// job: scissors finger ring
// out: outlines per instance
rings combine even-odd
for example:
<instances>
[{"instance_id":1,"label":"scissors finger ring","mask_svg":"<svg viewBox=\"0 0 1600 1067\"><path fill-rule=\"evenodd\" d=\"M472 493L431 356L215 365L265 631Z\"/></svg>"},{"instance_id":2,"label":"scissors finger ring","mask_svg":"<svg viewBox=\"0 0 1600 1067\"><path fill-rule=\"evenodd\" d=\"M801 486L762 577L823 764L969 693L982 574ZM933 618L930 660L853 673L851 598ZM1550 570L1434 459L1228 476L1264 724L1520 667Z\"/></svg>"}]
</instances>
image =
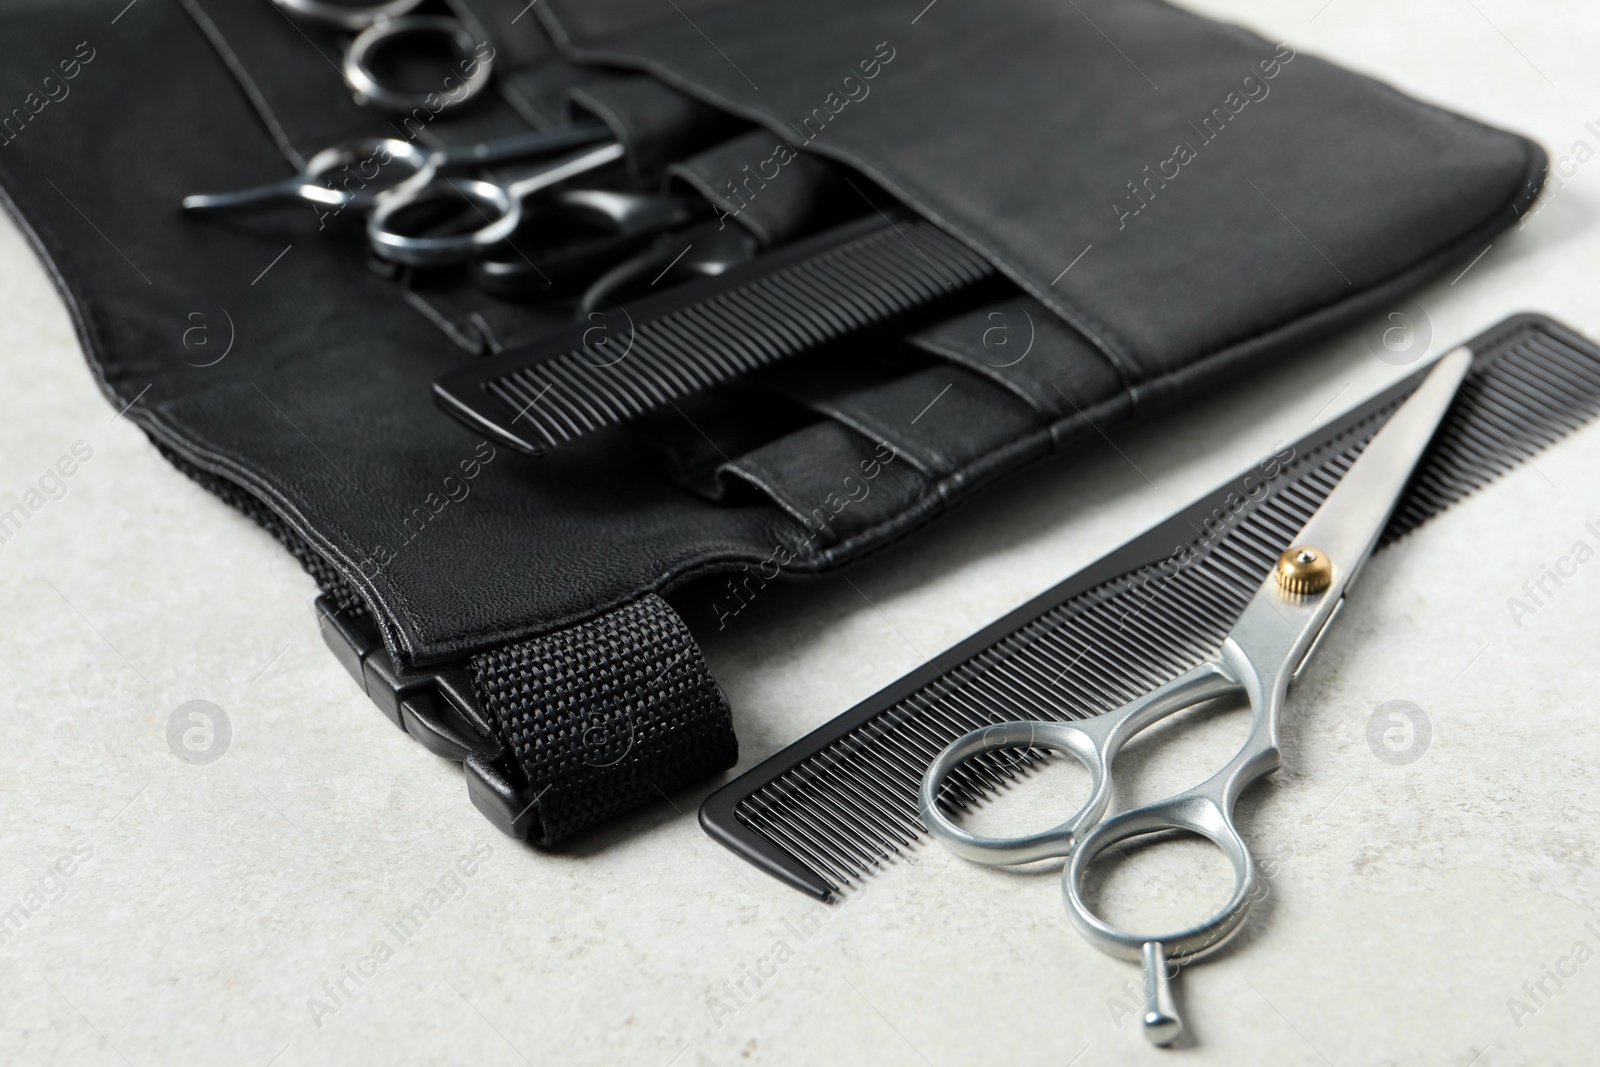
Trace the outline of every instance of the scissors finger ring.
<instances>
[{"instance_id":1,"label":"scissors finger ring","mask_svg":"<svg viewBox=\"0 0 1600 1067\"><path fill-rule=\"evenodd\" d=\"M395 0L366 4L345 4L322 0L273 0L282 10L308 22L354 32L340 69L357 102L401 113L425 108L431 113L463 104L488 87L494 53L487 42L479 42L463 22L451 17L409 15L423 0ZM448 55L450 72L435 89L420 89L387 82L381 71L387 60L408 53L415 56Z\"/></svg>"},{"instance_id":2,"label":"scissors finger ring","mask_svg":"<svg viewBox=\"0 0 1600 1067\"><path fill-rule=\"evenodd\" d=\"M524 200L579 175L588 174L623 158L624 147L615 141L592 147L537 168L520 179L503 184L484 180L437 180L380 197L368 222L368 236L374 252L382 258L416 268L468 262L511 237L522 224ZM406 224L408 216L427 215L442 204L458 207L464 199L482 223L467 231L436 236L416 233Z\"/></svg>"},{"instance_id":3,"label":"scissors finger ring","mask_svg":"<svg viewBox=\"0 0 1600 1067\"><path fill-rule=\"evenodd\" d=\"M249 209L302 200L319 206L369 208L382 196L428 185L443 171L452 168L486 165L548 154L610 139L610 130L600 122L578 122L567 126L443 149L427 149L397 138L369 138L340 143L313 154L300 173L288 179L234 192L185 196L181 206L188 212L210 212Z\"/></svg>"}]
</instances>

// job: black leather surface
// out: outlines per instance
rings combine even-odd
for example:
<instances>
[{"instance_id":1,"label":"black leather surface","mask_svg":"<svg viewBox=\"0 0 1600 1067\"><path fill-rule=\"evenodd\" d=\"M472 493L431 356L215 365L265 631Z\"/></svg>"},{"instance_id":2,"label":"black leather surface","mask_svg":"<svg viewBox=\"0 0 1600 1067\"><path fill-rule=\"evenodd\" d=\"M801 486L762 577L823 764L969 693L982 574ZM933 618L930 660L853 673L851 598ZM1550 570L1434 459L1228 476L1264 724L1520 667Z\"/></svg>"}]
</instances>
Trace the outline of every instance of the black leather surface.
<instances>
[{"instance_id":1,"label":"black leather surface","mask_svg":"<svg viewBox=\"0 0 1600 1067\"><path fill-rule=\"evenodd\" d=\"M935 6L912 23L896 0L734 0L698 5L692 16L661 13L643 29L620 29L649 8L635 0L549 0L539 10L578 56L637 66L758 121L804 147L851 163L982 252L1102 350L1133 387L1268 333L1290 319L1349 301L1495 217L1542 161L1530 143L1402 96L1384 85L1156 0L1008 0Z\"/></svg>"},{"instance_id":2,"label":"black leather surface","mask_svg":"<svg viewBox=\"0 0 1600 1067\"><path fill-rule=\"evenodd\" d=\"M0 170L13 210L57 269L95 372L118 410L139 397L126 414L192 462L233 479L270 504L358 584L403 662L442 662L517 636L548 631L740 554L768 553L783 519L771 506L722 507L683 492L661 475L654 457L622 432L541 461L497 451L484 463L480 440L435 408L428 387L433 377L466 358L405 300L402 289L367 270L361 241L333 225L321 231L313 209L295 207L230 221L184 219L176 208L185 193L239 187L290 173L255 111L196 26L174 0L143 0L107 34L102 8L88 2L26 4L6 12L0 39L0 99L20 102L87 38L95 52L61 103L49 105L0 151ZM185 346L185 330L204 323L212 346L202 353ZM232 351L212 367L192 365L214 360L232 334Z\"/></svg>"},{"instance_id":3,"label":"black leather surface","mask_svg":"<svg viewBox=\"0 0 1600 1067\"><path fill-rule=\"evenodd\" d=\"M26 0L0 12L0 110L25 109L0 151L0 178L11 210L54 267L98 378L114 405L187 462L236 482L267 504L361 591L400 663L441 663L579 621L697 575L770 561L781 546L787 576L817 573L894 540L990 479L1130 406L1121 384L1105 389L1110 357L1150 395L1192 395L1230 365L1276 358L1435 272L1506 222L1533 149L1300 56L1273 84L1273 97L1239 116L1237 155L1217 145L1123 234L1105 240L1108 176L1120 187L1168 136L1166 102L1205 100L1261 42L1140 0L1102 11L1148 70L1167 81L1157 102L1139 97L1139 82L1038 6L1001 0L1022 19L1003 61L979 68L1008 19L987 13L958 40L944 27L902 47L858 112L881 178L916 173L918 205L990 248L1037 290L1091 239L1096 249L1043 299L1109 328L1090 330L1099 348L1076 351L1070 333L1054 353L1075 407L1050 409L1046 374L1012 390L1040 414L1031 431L940 437L930 412L905 439L927 472L903 455L882 467L867 497L841 507L820 536L796 525L872 461L877 442L829 418L741 448L727 462L773 489L711 497L679 487L657 450L632 429L612 430L537 460L492 449L435 408L427 387L435 376L469 359L393 280L369 271L356 219L322 219L308 206L227 220L182 218L180 197L288 176L291 168L261 113L178 0L141 0L110 26L103 6L86 0ZM758 5L783 46L767 56L730 52L775 101L815 106L813 74L872 55L880 10L830 1L807 8L824 33L796 25L789 5ZM296 67L326 63L292 26L263 24L251 45ZM1235 186L1254 179L1352 280L1349 287L1275 214L1263 214ZM909 409L911 397L843 398L863 426ZM349 134L335 120L287 141ZM90 53L63 84L60 63ZM694 416L712 440L738 439ZM913 89L949 110L908 101ZM854 143L836 123L830 144ZM341 86L327 89L335 119Z\"/></svg>"},{"instance_id":4,"label":"black leather surface","mask_svg":"<svg viewBox=\"0 0 1600 1067\"><path fill-rule=\"evenodd\" d=\"M747 124L645 76L609 78L572 87L567 94L568 106L577 113L591 115L605 122L628 151L627 166L640 182L657 182L670 163L706 149L743 131Z\"/></svg>"},{"instance_id":5,"label":"black leather surface","mask_svg":"<svg viewBox=\"0 0 1600 1067\"><path fill-rule=\"evenodd\" d=\"M492 0L449 0L451 7L459 14L465 13L483 28L496 50L496 62L505 70L522 70L546 64L558 58L553 43L528 4L509 4Z\"/></svg>"},{"instance_id":6,"label":"black leather surface","mask_svg":"<svg viewBox=\"0 0 1600 1067\"><path fill-rule=\"evenodd\" d=\"M712 203L723 225L737 224L745 228L765 247L772 247L843 222L866 208L849 187L850 176L840 167L812 154L796 154L765 130L755 130L678 161L667 168L670 186L691 190Z\"/></svg>"},{"instance_id":7,"label":"black leather surface","mask_svg":"<svg viewBox=\"0 0 1600 1067\"><path fill-rule=\"evenodd\" d=\"M1090 343L1035 300L1019 295L1013 298L988 303L969 312L950 317L908 336L911 345L952 361L1011 390L1052 421L1068 418L1119 393L1119 378L1113 365Z\"/></svg>"},{"instance_id":8,"label":"black leather surface","mask_svg":"<svg viewBox=\"0 0 1600 1067\"><path fill-rule=\"evenodd\" d=\"M802 366L781 367L763 377L764 382L873 441L890 441L900 457L923 474L935 480L953 475L997 450L1044 427L1049 421L1009 390L944 361L932 361L932 366L907 367L893 374L872 376L855 373L863 361L865 343Z\"/></svg>"},{"instance_id":9,"label":"black leather surface","mask_svg":"<svg viewBox=\"0 0 1600 1067\"><path fill-rule=\"evenodd\" d=\"M931 483L903 458L892 443L873 439L834 421L822 421L723 464L722 477L742 479L772 496L793 522L783 538L770 547L767 557L780 546L793 549L792 556L803 559L820 547L832 547L901 515L928 496ZM787 567L787 560L779 560L779 567Z\"/></svg>"}]
</instances>

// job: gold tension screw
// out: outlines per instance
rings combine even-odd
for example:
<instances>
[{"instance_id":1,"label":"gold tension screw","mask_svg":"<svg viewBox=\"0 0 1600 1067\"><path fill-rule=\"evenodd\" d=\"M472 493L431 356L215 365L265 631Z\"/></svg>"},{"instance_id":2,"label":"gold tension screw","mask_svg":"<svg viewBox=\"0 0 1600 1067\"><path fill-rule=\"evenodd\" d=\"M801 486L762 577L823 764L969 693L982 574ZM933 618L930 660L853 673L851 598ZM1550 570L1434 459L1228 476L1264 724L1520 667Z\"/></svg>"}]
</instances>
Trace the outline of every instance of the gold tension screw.
<instances>
[{"instance_id":1,"label":"gold tension screw","mask_svg":"<svg viewBox=\"0 0 1600 1067\"><path fill-rule=\"evenodd\" d=\"M1332 565L1324 553L1311 546L1294 546L1280 556L1275 569L1276 581L1282 589L1293 594L1306 595L1319 593L1328 588L1332 581L1333 571Z\"/></svg>"}]
</instances>

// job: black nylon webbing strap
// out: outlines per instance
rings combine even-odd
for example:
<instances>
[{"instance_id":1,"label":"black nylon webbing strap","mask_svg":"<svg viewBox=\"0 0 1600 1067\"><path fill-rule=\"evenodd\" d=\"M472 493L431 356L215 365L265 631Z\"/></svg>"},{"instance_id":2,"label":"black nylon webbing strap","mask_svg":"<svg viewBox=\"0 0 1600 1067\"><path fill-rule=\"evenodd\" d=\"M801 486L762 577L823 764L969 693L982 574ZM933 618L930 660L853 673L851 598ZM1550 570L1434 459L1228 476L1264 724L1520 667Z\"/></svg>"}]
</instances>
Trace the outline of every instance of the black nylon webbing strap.
<instances>
[{"instance_id":1,"label":"black nylon webbing strap","mask_svg":"<svg viewBox=\"0 0 1600 1067\"><path fill-rule=\"evenodd\" d=\"M475 656L471 661L472 686L483 708L525 774L540 821L530 837L547 846L584 827L655 800L733 765L738 754L728 706L682 619L659 597L652 594L589 622Z\"/></svg>"}]
</instances>

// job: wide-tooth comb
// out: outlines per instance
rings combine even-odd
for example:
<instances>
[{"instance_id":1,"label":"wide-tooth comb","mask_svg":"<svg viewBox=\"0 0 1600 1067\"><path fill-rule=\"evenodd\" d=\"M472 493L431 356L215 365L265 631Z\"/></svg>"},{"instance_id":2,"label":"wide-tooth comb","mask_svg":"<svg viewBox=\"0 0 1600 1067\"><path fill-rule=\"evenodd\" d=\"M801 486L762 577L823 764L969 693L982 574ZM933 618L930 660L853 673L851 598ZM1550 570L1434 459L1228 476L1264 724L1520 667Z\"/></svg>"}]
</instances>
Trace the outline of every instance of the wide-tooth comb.
<instances>
[{"instance_id":1,"label":"wide-tooth comb","mask_svg":"<svg viewBox=\"0 0 1600 1067\"><path fill-rule=\"evenodd\" d=\"M864 329L883 325L996 275L989 262L931 224L876 214L767 254L718 277L677 286L549 338L440 377L434 387L438 403L471 426L511 446L537 455L717 384Z\"/></svg>"},{"instance_id":2,"label":"wide-tooth comb","mask_svg":"<svg viewBox=\"0 0 1600 1067\"><path fill-rule=\"evenodd\" d=\"M1273 563L1393 410L1420 380L1421 371L1295 445L1294 459L1269 483L1257 472L1222 487L753 768L706 799L699 818L711 836L779 879L824 899L879 869L926 834L917 811L917 790L927 765L951 741L975 728L1004 721L1083 719L1112 709L1211 657ZM1385 546L1600 414L1600 349L1543 316L1518 316L1473 340L1474 366L1383 536ZM978 756L954 775L943 799L958 806L972 805L1028 770L1042 752Z\"/></svg>"}]
</instances>

